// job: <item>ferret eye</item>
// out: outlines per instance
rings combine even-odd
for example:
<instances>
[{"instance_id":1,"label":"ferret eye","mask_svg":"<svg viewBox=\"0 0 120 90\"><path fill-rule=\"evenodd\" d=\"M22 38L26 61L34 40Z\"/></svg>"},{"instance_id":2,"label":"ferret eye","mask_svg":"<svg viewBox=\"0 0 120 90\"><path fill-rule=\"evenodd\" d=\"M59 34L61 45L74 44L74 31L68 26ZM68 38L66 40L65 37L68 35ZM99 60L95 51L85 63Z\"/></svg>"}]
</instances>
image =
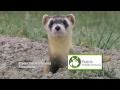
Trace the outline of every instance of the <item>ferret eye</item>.
<instances>
[{"instance_id":1,"label":"ferret eye","mask_svg":"<svg viewBox=\"0 0 120 90\"><path fill-rule=\"evenodd\" d=\"M49 28L51 29L54 23L52 19L49 24Z\"/></svg>"},{"instance_id":2,"label":"ferret eye","mask_svg":"<svg viewBox=\"0 0 120 90\"><path fill-rule=\"evenodd\" d=\"M65 27L66 29L68 26L68 24L66 20L63 20L63 24Z\"/></svg>"}]
</instances>

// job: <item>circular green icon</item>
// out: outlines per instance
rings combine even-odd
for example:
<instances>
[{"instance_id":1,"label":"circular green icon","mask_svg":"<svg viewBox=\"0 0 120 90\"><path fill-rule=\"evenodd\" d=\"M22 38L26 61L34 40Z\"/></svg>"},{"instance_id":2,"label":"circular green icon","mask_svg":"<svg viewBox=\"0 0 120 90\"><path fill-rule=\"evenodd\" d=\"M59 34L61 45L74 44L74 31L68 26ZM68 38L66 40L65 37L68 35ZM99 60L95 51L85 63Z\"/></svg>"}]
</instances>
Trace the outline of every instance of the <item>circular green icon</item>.
<instances>
[{"instance_id":1,"label":"circular green icon","mask_svg":"<svg viewBox=\"0 0 120 90\"><path fill-rule=\"evenodd\" d=\"M72 56L69 60L69 64L72 68L76 68L80 66L81 62L80 58L77 56Z\"/></svg>"}]
</instances>

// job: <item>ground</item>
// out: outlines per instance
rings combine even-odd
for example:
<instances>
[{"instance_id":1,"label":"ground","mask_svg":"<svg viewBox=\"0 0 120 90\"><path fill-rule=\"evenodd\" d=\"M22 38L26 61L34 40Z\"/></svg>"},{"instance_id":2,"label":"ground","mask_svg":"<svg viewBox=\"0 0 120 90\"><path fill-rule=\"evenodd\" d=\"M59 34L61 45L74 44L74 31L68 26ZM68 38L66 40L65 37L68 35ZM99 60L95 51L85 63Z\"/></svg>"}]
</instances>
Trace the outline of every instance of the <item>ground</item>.
<instances>
[{"instance_id":1,"label":"ground","mask_svg":"<svg viewBox=\"0 0 120 90\"><path fill-rule=\"evenodd\" d=\"M97 48L91 48L83 46L75 46L74 50L78 53L80 53L85 54L83 53L95 54L99 53L103 54L103 58L106 62L103 63L103 70L101 71L70 71L65 68L62 68L56 73L55 74L49 73L46 75L42 75L42 67L32 68L33 69L27 68L19 68L18 63L21 62L26 62L28 61L33 62L37 62L39 61L44 62L48 61L48 44L46 40L36 41L31 40L26 38L14 37L0 37L0 78L3 79L87 79L85 78L94 79L113 79L120 78L120 50L114 50L116 49L110 50L104 50ZM104 58L104 55L105 56L107 57Z\"/></svg>"}]
</instances>

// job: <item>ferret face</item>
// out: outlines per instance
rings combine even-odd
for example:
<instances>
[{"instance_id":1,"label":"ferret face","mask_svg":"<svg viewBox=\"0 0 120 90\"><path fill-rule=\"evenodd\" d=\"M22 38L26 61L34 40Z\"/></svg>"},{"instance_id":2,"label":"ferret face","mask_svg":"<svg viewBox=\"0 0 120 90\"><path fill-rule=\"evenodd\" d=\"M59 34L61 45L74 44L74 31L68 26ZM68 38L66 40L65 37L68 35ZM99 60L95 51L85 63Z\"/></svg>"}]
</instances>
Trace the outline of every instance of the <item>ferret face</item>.
<instances>
[{"instance_id":1,"label":"ferret face","mask_svg":"<svg viewBox=\"0 0 120 90\"><path fill-rule=\"evenodd\" d=\"M43 20L42 21L45 29L47 30L49 36L50 35L52 37L62 37L70 34L68 33L71 33L71 29L72 30L75 23L75 19L74 15L70 14L66 16L51 16L45 15L43 16Z\"/></svg>"}]
</instances>

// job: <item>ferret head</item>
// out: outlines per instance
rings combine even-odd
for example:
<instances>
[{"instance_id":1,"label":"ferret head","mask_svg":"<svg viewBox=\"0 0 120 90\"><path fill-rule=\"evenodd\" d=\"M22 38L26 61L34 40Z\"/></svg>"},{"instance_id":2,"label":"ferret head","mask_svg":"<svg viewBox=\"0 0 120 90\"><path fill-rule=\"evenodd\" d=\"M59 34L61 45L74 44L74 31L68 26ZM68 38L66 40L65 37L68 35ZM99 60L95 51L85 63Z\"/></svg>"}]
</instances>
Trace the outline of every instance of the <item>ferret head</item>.
<instances>
[{"instance_id":1,"label":"ferret head","mask_svg":"<svg viewBox=\"0 0 120 90\"><path fill-rule=\"evenodd\" d=\"M42 21L43 24L45 29L48 33L48 35L49 35L53 37L62 37L68 35L69 35L69 33L73 32L71 30L73 29L75 22L75 16L72 14L70 14L66 16L52 16L44 15Z\"/></svg>"}]
</instances>

